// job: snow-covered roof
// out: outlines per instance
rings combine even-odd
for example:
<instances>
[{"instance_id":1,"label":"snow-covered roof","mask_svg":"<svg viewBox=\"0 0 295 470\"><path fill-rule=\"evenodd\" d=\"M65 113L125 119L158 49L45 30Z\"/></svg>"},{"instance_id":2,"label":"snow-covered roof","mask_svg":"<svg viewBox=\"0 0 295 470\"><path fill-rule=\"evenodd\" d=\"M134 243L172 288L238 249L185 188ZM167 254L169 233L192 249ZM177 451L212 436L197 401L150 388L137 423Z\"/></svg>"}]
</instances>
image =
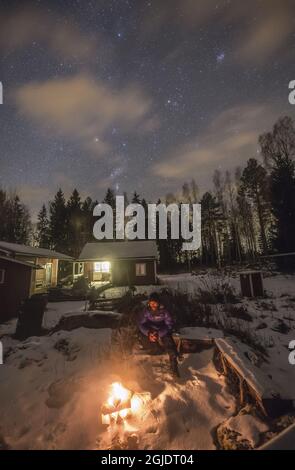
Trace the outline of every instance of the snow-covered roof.
<instances>
[{"instance_id":1,"label":"snow-covered roof","mask_svg":"<svg viewBox=\"0 0 295 470\"><path fill-rule=\"evenodd\" d=\"M0 252L8 254L27 256L40 257L58 259L70 260L73 259L69 256L52 250L24 245L20 244L12 243L8 242L0 241Z\"/></svg>"},{"instance_id":2,"label":"snow-covered roof","mask_svg":"<svg viewBox=\"0 0 295 470\"><path fill-rule=\"evenodd\" d=\"M35 269L44 269L43 266L35 264L34 264L31 262L24 261L18 260L14 258L12 258L8 256L0 256L0 260L3 260L8 261L14 264L26 266Z\"/></svg>"},{"instance_id":3,"label":"snow-covered roof","mask_svg":"<svg viewBox=\"0 0 295 470\"><path fill-rule=\"evenodd\" d=\"M135 259L144 258L157 258L157 247L156 242L152 240L146 241L116 241L104 242L104 241L89 243L85 245L79 257L80 260L101 260L122 259L137 258Z\"/></svg>"}]
</instances>

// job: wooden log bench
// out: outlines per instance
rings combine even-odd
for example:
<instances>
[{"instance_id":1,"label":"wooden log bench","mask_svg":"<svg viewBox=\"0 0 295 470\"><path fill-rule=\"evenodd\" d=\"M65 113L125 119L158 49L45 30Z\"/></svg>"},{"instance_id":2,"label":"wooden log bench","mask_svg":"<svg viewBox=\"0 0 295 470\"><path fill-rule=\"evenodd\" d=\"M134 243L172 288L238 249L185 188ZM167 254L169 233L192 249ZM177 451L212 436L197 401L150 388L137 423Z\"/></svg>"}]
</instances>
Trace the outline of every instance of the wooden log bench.
<instances>
[{"instance_id":1,"label":"wooden log bench","mask_svg":"<svg viewBox=\"0 0 295 470\"><path fill-rule=\"evenodd\" d=\"M179 351L182 353L192 353L199 352L205 349L213 347L215 343L215 339L220 338L224 336L222 331L217 329L212 328L200 327L184 327L186 328L181 328L179 334L174 337L176 343L180 342L179 346Z\"/></svg>"},{"instance_id":2,"label":"wooden log bench","mask_svg":"<svg viewBox=\"0 0 295 470\"><path fill-rule=\"evenodd\" d=\"M295 423L291 425L269 441L265 443L265 444L258 448L258 450L294 450L295 436Z\"/></svg>"},{"instance_id":3,"label":"wooden log bench","mask_svg":"<svg viewBox=\"0 0 295 470\"><path fill-rule=\"evenodd\" d=\"M263 371L259 367L252 363L248 356L254 353L248 346L240 343L233 338L219 338L215 339L215 343L222 367L224 375L228 376L230 372L234 374L239 384L239 399L241 407L245 404L248 396L256 403L265 416L276 417L292 409L293 401L291 398L282 398L278 385Z\"/></svg>"},{"instance_id":4,"label":"wooden log bench","mask_svg":"<svg viewBox=\"0 0 295 470\"><path fill-rule=\"evenodd\" d=\"M214 340L219 337L224 336L221 330L212 329L203 327L189 327L187 328L182 328L179 333L173 333L172 335L176 345L178 351L180 355L185 354L193 353L197 353L203 351L203 350L212 348L215 345ZM145 354L147 353L145 349L137 346L133 349L135 354ZM156 353L160 355L161 354L165 354L160 347Z\"/></svg>"}]
</instances>

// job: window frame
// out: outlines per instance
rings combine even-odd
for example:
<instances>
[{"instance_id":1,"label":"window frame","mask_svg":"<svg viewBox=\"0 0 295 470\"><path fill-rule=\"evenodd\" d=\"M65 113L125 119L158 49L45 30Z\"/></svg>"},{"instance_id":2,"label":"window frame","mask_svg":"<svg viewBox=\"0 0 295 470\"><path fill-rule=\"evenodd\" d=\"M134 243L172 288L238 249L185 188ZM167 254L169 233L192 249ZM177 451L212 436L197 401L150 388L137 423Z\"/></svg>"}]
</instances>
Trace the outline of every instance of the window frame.
<instances>
[{"instance_id":1,"label":"window frame","mask_svg":"<svg viewBox=\"0 0 295 470\"><path fill-rule=\"evenodd\" d=\"M147 274L147 263L143 262L139 262L135 263L135 273L136 277L145 277ZM143 273L141 267L143 266L144 267L143 271Z\"/></svg>"},{"instance_id":2,"label":"window frame","mask_svg":"<svg viewBox=\"0 0 295 470\"><path fill-rule=\"evenodd\" d=\"M74 277L76 277L83 276L84 274L84 264L83 262L75 261L74 264L74 270L73 268ZM75 270L76 272L76 266L78 267L77 271L78 271L76 274ZM81 267L81 271L80 269Z\"/></svg>"},{"instance_id":3,"label":"window frame","mask_svg":"<svg viewBox=\"0 0 295 470\"><path fill-rule=\"evenodd\" d=\"M108 261L95 261L93 267L94 273L105 273L109 274L111 271L111 263ZM97 269L98 264L100 267L100 269Z\"/></svg>"}]
</instances>

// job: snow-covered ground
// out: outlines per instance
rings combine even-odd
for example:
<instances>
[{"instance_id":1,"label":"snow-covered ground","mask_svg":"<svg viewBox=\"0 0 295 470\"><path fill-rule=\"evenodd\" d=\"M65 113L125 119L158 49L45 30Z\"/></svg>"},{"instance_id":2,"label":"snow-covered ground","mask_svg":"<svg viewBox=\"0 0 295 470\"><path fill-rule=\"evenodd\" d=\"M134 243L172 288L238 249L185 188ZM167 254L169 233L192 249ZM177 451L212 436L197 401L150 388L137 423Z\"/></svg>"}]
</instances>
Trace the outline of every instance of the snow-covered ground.
<instances>
[{"instance_id":1,"label":"snow-covered ground","mask_svg":"<svg viewBox=\"0 0 295 470\"><path fill-rule=\"evenodd\" d=\"M295 366L290 364L288 360L289 354L288 348L290 341L295 340L295 275L271 274L268 272L264 274L263 282L267 297L263 299L249 299L241 298L239 305L243 305L252 318L251 322L240 320L235 320L238 328L244 329L255 335L266 349L268 356L267 362L262 362L261 369L277 383L283 396L295 400ZM176 290L193 294L200 288L209 290L222 283L226 283L232 286L237 294L240 295L240 282L238 273L234 275L219 275L211 272L197 276L188 274L160 276L161 282ZM280 329L282 321L289 331L283 333L275 330ZM212 307L217 309L221 307Z\"/></svg>"},{"instance_id":2,"label":"snow-covered ground","mask_svg":"<svg viewBox=\"0 0 295 470\"><path fill-rule=\"evenodd\" d=\"M7 337L2 338L3 345L6 355L4 365L0 366L1 382L0 396L1 410L1 440L14 449L39 449L82 448L90 446L89 434L94 439L93 446L95 445L95 434L98 428L98 407L104 382L104 375L101 371L101 365L110 349L111 330L105 329L96 330L92 329L79 328L71 332L60 331L51 336L41 337L32 337L22 343Z\"/></svg>"},{"instance_id":3,"label":"snow-covered ground","mask_svg":"<svg viewBox=\"0 0 295 470\"><path fill-rule=\"evenodd\" d=\"M135 433L138 440L138 448L143 449L215 449L212 432L219 423L232 415L235 409L235 401L226 386L224 378L217 373L212 361L212 349L196 354L185 355L184 359L179 368L181 376L180 380L172 379L166 356L138 356L126 365L126 369L118 374L125 386L137 392L150 392L153 397L148 407L147 415L139 422L132 423L117 430L119 439L124 442L129 433ZM100 443L101 448L107 448L111 443L112 434L102 433Z\"/></svg>"},{"instance_id":4,"label":"snow-covered ground","mask_svg":"<svg viewBox=\"0 0 295 470\"><path fill-rule=\"evenodd\" d=\"M44 314L42 326L47 329L50 329L56 325L60 320L63 316L79 314L83 313L85 311L86 301L65 301L63 302L49 302L46 309ZM15 332L17 320L18 319L14 318L3 324L0 324L0 338L4 335L13 335Z\"/></svg>"},{"instance_id":5,"label":"snow-covered ground","mask_svg":"<svg viewBox=\"0 0 295 470\"><path fill-rule=\"evenodd\" d=\"M239 295L240 291L240 284L239 273L223 274L224 275L218 274L216 271L210 272L198 275L193 275L189 273L170 275L160 275L159 278L162 284L183 292L192 293L197 293L198 288L209 289L223 282L229 283L234 288ZM279 297L282 295L295 295L295 275L290 275L276 274L272 275L268 272L265 272L263 282L266 293L274 297Z\"/></svg>"},{"instance_id":6,"label":"snow-covered ground","mask_svg":"<svg viewBox=\"0 0 295 470\"><path fill-rule=\"evenodd\" d=\"M131 435L136 434L139 447L149 449L210 449L215 447L211 433L214 427L234 413L235 401L228 391L223 377L218 375L212 361L212 349L199 354L187 355L180 367L182 379L176 382L171 377L166 356L138 356L128 360L108 359L107 355L110 345L110 330L92 330L81 328L70 332L59 332L47 337L38 338L33 337L22 343L6 338L2 339L8 356L0 370L1 376L1 437L8 446L14 449L87 449L108 448L114 446L114 441L124 443ZM135 392L150 392L152 398L145 417L138 422L132 422L107 430L100 422L100 408L112 382L118 380Z\"/></svg>"},{"instance_id":7,"label":"snow-covered ground","mask_svg":"<svg viewBox=\"0 0 295 470\"><path fill-rule=\"evenodd\" d=\"M129 286L124 286L120 287L113 287L103 292L103 296L107 299L109 299L118 298L122 296L129 290ZM161 290L164 287L161 285L149 285L145 286L135 286L136 292L136 294L141 294L148 295L153 292Z\"/></svg>"},{"instance_id":8,"label":"snow-covered ground","mask_svg":"<svg viewBox=\"0 0 295 470\"><path fill-rule=\"evenodd\" d=\"M79 328L69 331L59 331L51 335L40 337L33 337L21 342L10 338L15 329L15 320L0 326L0 334L5 356L4 365L0 365L0 411L1 415L0 432L0 443L14 449L104 449L112 447L154 449L215 449L214 432L219 423L226 422L229 429L247 436L248 441L256 445L259 441L260 432L265 432L266 426L248 415L235 417L236 403L225 382L224 377L217 373L212 360L213 349L185 356L180 366L181 379L176 381L171 377L166 356L130 356L126 359L110 354L111 344L111 330ZM260 368L280 386L283 395L295 397L295 367L288 363L288 345L290 340L295 338L295 276L266 276L264 283L269 297L262 300L243 299L242 303L252 318L251 322L239 321L241 326L249 329L259 336L268 353L267 361L261 364ZM135 392L150 392L151 398L144 417L107 429L100 422L100 408L107 395L110 386L113 381L119 381ZM193 276L184 274L177 276L161 276L163 285L193 293L200 287L206 287L228 279L239 293L239 277L221 278L216 275ZM70 315L84 312L85 302L49 303L43 325L48 328L55 325L63 315ZM275 331L282 319L290 331L285 332ZM183 331L188 336L202 335L204 331ZM155 285L142 288L143 293L155 290ZM117 296L121 293L114 289L106 295Z\"/></svg>"},{"instance_id":9,"label":"snow-covered ground","mask_svg":"<svg viewBox=\"0 0 295 470\"><path fill-rule=\"evenodd\" d=\"M72 315L76 313L81 313L85 311L88 302L82 301L66 301L64 302L52 302L48 303L47 308L44 315L43 322L43 326L48 329L53 327L58 323L62 316L68 315Z\"/></svg>"}]
</instances>

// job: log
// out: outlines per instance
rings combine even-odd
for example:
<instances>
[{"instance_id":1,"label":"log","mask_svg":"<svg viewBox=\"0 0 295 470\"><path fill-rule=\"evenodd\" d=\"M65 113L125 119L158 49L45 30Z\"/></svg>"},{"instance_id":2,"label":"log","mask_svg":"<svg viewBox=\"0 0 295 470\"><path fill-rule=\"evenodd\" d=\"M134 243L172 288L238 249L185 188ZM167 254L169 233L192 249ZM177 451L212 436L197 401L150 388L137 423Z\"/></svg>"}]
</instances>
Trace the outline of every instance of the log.
<instances>
[{"instance_id":1,"label":"log","mask_svg":"<svg viewBox=\"0 0 295 470\"><path fill-rule=\"evenodd\" d=\"M239 386L239 399L242 406L245 402L247 393L266 416L275 417L279 416L283 413L289 411L292 407L293 400L288 398L282 398L279 387L260 369L256 366L245 356L245 352L253 352L248 346L242 345L231 338L216 338L215 343L220 355L222 365L226 375L228 375L227 368L230 368L237 378Z\"/></svg>"}]
</instances>

